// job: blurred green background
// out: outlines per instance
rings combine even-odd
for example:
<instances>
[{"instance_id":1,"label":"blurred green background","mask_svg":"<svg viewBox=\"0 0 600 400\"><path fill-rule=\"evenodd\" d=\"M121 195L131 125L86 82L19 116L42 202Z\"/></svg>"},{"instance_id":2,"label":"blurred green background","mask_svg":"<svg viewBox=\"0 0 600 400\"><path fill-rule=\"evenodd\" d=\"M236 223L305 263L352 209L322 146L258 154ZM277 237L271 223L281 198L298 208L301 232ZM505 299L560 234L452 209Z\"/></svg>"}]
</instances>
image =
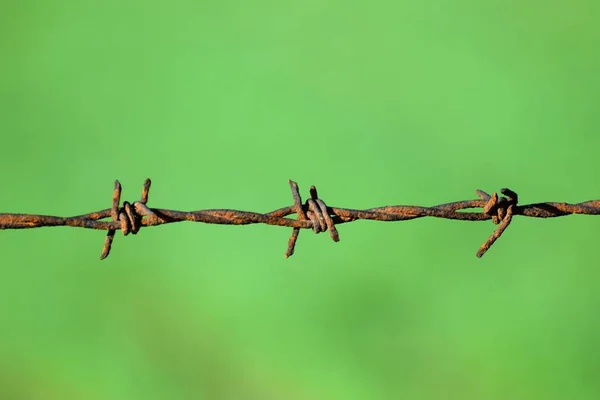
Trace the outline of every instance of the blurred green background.
<instances>
[{"instance_id":1,"label":"blurred green background","mask_svg":"<svg viewBox=\"0 0 600 400\"><path fill-rule=\"evenodd\" d=\"M2 187L0 211L73 215L110 207L114 179L124 184L123 200L137 201L144 178L153 178L149 206L184 210L226 208L265 212L293 203L286 180L296 179L305 198L312 183L330 206L364 208L395 204L429 205L474 198L475 188L492 192L507 186L520 194L521 203L548 201L578 202L600 197L597 180L600 119L597 109L600 98L600 7L596 1L378 1L356 4L340 1L60 1L4 0L0 5L0 116ZM237 227L183 223L142 230L137 237L117 235L110 258L98 261L105 233L71 228L0 231L0 399L598 399L600 394L598 219L585 215L549 220L518 219L482 260L474 253L494 229L493 224L426 219L397 223L357 222L339 227L341 243L303 231L293 258L283 259L290 229L257 225Z\"/></svg>"}]
</instances>

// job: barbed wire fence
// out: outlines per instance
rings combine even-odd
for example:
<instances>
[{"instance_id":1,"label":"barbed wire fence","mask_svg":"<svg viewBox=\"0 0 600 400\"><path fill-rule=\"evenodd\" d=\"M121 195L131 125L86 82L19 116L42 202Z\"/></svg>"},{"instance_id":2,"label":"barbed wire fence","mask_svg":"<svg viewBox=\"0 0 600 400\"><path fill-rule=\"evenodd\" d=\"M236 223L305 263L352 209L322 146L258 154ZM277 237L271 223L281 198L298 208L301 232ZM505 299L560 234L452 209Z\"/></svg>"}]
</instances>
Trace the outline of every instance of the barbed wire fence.
<instances>
[{"instance_id":1,"label":"barbed wire fence","mask_svg":"<svg viewBox=\"0 0 600 400\"><path fill-rule=\"evenodd\" d=\"M293 228L285 254L286 258L292 256L301 229L312 229L316 234L329 231L330 236L336 243L340 240L336 225L361 220L390 221L404 221L417 218L428 217L467 221L480 221L491 220L498 226L489 238L481 245L476 255L481 258L508 227L515 215L537 218L551 218L575 214L596 215L600 214L600 199L575 204L552 202L518 205L518 195L510 189L501 189L501 196L476 190L479 199L453 202L429 207L400 205L359 210L327 206L323 200L319 198L315 186L310 187L310 198L303 204L296 182L289 181L295 204L266 213L261 213L224 209L211 209L195 211L180 211L147 207L151 181L147 178L143 186L141 200L130 203L125 201L120 206L121 188L119 181L115 181L111 208L72 217L60 217L43 215L0 213L0 229L22 229L59 226L67 226L108 231L101 255L102 260L109 255L116 231L120 230L125 237L130 233L135 235L142 228L170 223L188 221L212 224L243 225L259 223ZM481 208L481 212L469 212L460 210ZM296 213L297 219L285 218ZM109 217L111 221L101 221Z\"/></svg>"}]
</instances>

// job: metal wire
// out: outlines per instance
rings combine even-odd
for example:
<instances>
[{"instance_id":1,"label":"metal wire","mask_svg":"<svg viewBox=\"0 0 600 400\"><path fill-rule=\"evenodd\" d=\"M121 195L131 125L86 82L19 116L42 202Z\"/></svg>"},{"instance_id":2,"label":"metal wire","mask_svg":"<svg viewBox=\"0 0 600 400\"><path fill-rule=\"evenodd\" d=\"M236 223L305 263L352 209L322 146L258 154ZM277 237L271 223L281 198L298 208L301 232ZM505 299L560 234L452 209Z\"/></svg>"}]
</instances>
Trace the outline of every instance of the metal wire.
<instances>
[{"instance_id":1,"label":"metal wire","mask_svg":"<svg viewBox=\"0 0 600 400\"><path fill-rule=\"evenodd\" d=\"M575 214L600 215L600 199L576 204L549 202L518 206L518 195L509 189L501 189L502 196L477 190L478 200L466 200L429 207L400 205L396 206L387 206L363 210L329 207L320 199L314 186L310 187L310 197L303 205L297 183L290 181L294 205L278 209L265 214L225 209L213 209L187 212L146 207L151 182L148 178L143 185L141 200L131 203L124 201L120 207L121 185L116 180L112 200L112 208L73 217L64 217L24 214L0 214L0 229L20 229L56 226L67 226L108 231L101 255L102 260L109 255L116 231L120 230L125 236L131 233L135 235L140 228L176 222L189 221L213 224L243 225L260 223L294 228L284 257L292 256L301 229L312 229L316 234L329 231L330 237L336 242L340 240L336 225L363 219L381 221L402 221L425 217L431 217L467 221L477 221L492 220L498 227L494 232L480 247L476 255L481 258L507 228L515 215L538 218L549 218ZM459 210L481 208L482 212L467 212ZM297 214L297 219L285 218L293 214ZM109 217L111 221L101 221Z\"/></svg>"}]
</instances>

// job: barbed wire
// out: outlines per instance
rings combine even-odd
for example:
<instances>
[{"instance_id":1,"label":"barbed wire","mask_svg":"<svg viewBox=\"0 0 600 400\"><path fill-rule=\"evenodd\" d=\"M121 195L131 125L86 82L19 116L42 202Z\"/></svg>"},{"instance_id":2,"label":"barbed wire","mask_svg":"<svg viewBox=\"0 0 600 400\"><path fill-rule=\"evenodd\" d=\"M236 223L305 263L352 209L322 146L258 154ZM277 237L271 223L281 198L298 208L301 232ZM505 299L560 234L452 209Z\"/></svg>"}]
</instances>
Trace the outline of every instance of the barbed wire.
<instances>
[{"instance_id":1,"label":"barbed wire","mask_svg":"<svg viewBox=\"0 0 600 400\"><path fill-rule=\"evenodd\" d=\"M297 183L289 180L294 202L292 206L281 208L264 214L260 213L225 209L212 209L186 212L165 209L149 208L147 204L151 181L147 178L143 186L141 200L131 203L124 201L120 207L121 189L120 181L115 181L111 208L73 217L61 217L42 215L0 213L0 229L23 229L56 226L67 226L108 231L101 255L102 260L109 255L116 231L120 229L124 236L137 233L141 227L156 226L169 223L188 221L212 224L243 225L259 223L293 228L285 254L286 258L292 256L301 229L312 229L316 234L329 231L330 236L336 243L340 240L336 225L359 220L392 221L404 221L417 218L428 217L467 221L477 221L492 220L498 227L488 239L481 245L476 255L481 258L507 228L515 215L538 218L549 218L577 214L596 215L600 214L600 199L575 204L552 202L539 203L519 206L517 194L509 189L501 189L501 196L476 190L479 199L453 202L429 207L400 205L359 210L327 206L323 200L319 198L315 186L310 187L310 197L303 205ZM474 208L482 208L481 212L460 211ZM297 214L297 219L285 218L292 214ZM111 221L101 221L109 217Z\"/></svg>"}]
</instances>

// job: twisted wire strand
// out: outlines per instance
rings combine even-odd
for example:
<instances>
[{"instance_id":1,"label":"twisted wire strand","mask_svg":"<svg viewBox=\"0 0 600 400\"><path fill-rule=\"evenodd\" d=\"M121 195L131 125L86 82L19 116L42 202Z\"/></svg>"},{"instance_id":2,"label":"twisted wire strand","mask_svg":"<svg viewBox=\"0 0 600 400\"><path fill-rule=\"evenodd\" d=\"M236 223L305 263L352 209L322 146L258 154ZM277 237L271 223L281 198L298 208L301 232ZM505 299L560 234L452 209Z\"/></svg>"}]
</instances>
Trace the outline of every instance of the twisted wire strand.
<instances>
[{"instance_id":1,"label":"twisted wire strand","mask_svg":"<svg viewBox=\"0 0 600 400\"><path fill-rule=\"evenodd\" d=\"M100 259L108 257L117 230L121 231L124 236L137 234L142 227L156 226L169 223L188 221L212 224L245 225L259 223L293 228L285 256L290 257L294 252L300 229L312 229L314 233L329 231L330 236L335 243L340 240L336 225L361 220L390 221L404 221L417 218L428 217L467 221L480 221L491 220L498 226L492 234L480 247L476 255L481 258L509 226L514 215L537 218L551 218L575 214L596 215L600 214L600 199L575 204L552 202L518 205L518 195L510 189L501 189L502 197L495 193L491 195L481 190L475 191L479 199L453 202L429 207L402 205L378 207L364 210L330 207L320 198L314 185L309 189L310 197L303 204L296 181L289 181L294 204L266 213L260 213L226 209L213 209L194 211L180 211L147 207L151 181L147 178L143 185L141 199L132 203L125 201L120 207L121 189L120 181L115 181L111 208L72 217L61 217L42 215L0 213L0 229L22 229L55 226L67 226L108 231L105 240ZM480 207L481 212L461 211ZM285 218L292 214L297 214L297 219Z\"/></svg>"}]
</instances>

